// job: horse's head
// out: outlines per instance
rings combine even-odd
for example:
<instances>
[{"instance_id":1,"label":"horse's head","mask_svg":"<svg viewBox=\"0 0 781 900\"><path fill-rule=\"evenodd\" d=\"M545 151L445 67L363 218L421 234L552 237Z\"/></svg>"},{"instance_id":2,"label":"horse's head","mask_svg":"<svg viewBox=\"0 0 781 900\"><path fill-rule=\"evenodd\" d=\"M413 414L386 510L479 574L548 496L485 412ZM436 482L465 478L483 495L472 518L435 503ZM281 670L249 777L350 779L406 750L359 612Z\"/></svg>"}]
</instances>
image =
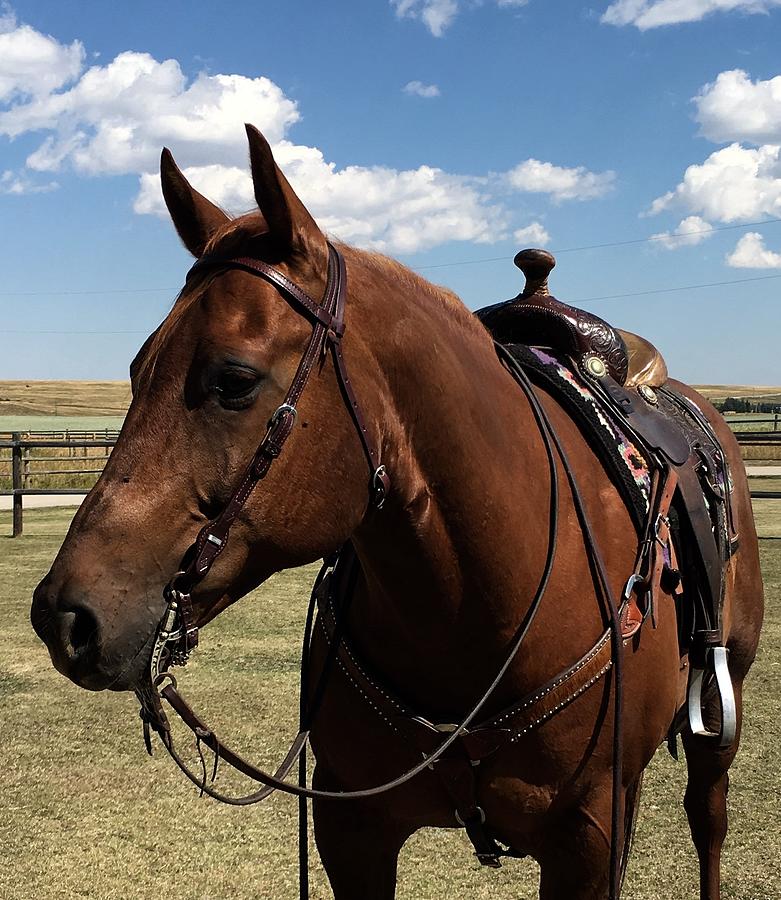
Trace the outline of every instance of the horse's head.
<instances>
[{"instance_id":1,"label":"horse's head","mask_svg":"<svg viewBox=\"0 0 781 900\"><path fill-rule=\"evenodd\" d=\"M202 526L220 513L233 494L273 415L284 399L312 334L312 325L271 283L246 271L214 265L194 272L163 324L150 336L131 365L133 400L117 444L100 479L81 506L53 566L34 594L31 617L58 670L86 688L128 689L137 685L149 660L154 635L165 606L162 593ZM196 619L202 624L277 570L314 560L334 550L354 529L367 508L367 465L330 360L319 358L298 406L298 418L281 455L241 510L224 551L193 595ZM178 234L194 256L230 259L249 257L269 263L318 301L327 289L328 251L326 240L277 167L265 138L248 126L252 175L259 211L232 220L190 186L166 150L161 165L163 193ZM356 332L349 339L350 372L365 368L367 349Z\"/></svg>"}]
</instances>

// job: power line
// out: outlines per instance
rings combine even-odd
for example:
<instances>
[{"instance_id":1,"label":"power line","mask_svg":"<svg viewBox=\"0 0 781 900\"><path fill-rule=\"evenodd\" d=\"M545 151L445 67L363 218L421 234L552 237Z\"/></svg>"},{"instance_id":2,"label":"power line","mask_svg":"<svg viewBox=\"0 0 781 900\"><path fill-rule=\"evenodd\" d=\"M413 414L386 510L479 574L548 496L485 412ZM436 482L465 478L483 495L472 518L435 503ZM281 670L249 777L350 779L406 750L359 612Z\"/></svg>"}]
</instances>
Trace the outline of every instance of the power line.
<instances>
[{"instance_id":1,"label":"power line","mask_svg":"<svg viewBox=\"0 0 781 900\"><path fill-rule=\"evenodd\" d=\"M555 254L560 254L633 245L652 242L661 242L678 237L683 238L701 234L705 234L777 223L781 222L780 218L774 218L753 222L713 227L685 232L674 232L657 234L642 238L557 249L550 251ZM462 265L471 265L490 262L507 261L507 256L456 261L448 263L426 265L418 267L415 271L443 268Z\"/></svg>"},{"instance_id":2,"label":"power line","mask_svg":"<svg viewBox=\"0 0 781 900\"><path fill-rule=\"evenodd\" d=\"M781 274L760 276L691 285L670 288L658 289L586 298L575 299L569 302L573 304L593 302L616 299L628 298L685 291L714 287L777 279L781 278Z\"/></svg>"},{"instance_id":3,"label":"power line","mask_svg":"<svg viewBox=\"0 0 781 900\"><path fill-rule=\"evenodd\" d=\"M748 277L739 279L719 281L674 287L624 293L585 298L576 298L568 301L573 304L579 304L618 299L623 299L703 289L708 288L781 279L781 273L772 275ZM10 330L0 329L0 334L17 334L38 335L42 334L67 335L147 335L152 329L148 331L94 331L48 330L44 331L24 330Z\"/></svg>"},{"instance_id":4,"label":"power line","mask_svg":"<svg viewBox=\"0 0 781 900\"><path fill-rule=\"evenodd\" d=\"M781 218L772 218L753 222L711 227L694 231L662 233L635 239L555 249L550 252L559 254L659 242L678 237L683 238L698 235L779 223ZM0 296L32 297L41 296L77 296L158 293L173 293L179 291L180 287L167 287L130 289L25 291L1 291ZM413 270L418 271L495 262L506 262L509 258L505 255L495 257L453 261L448 263L432 264L417 267Z\"/></svg>"},{"instance_id":5,"label":"power line","mask_svg":"<svg viewBox=\"0 0 781 900\"><path fill-rule=\"evenodd\" d=\"M6 291L0 292L0 296L15 296L24 297L47 296L77 296L100 295L134 294L171 292L180 290L177 288L142 288L140 289L117 289L95 290L70 290L64 291L60 290L42 291Z\"/></svg>"}]
</instances>

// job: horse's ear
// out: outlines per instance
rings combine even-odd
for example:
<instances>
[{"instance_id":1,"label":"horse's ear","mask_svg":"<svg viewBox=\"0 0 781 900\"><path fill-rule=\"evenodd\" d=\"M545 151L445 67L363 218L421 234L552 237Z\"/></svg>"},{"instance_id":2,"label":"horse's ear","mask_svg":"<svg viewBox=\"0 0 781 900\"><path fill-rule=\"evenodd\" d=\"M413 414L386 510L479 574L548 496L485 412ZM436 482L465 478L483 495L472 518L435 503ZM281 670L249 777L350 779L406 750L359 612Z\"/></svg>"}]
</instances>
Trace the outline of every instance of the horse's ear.
<instances>
[{"instance_id":1,"label":"horse's ear","mask_svg":"<svg viewBox=\"0 0 781 900\"><path fill-rule=\"evenodd\" d=\"M268 225L270 234L278 244L283 253L300 252L311 256L319 251L326 252L326 243L323 234L276 164L270 146L265 138L254 126L247 124L246 129L249 142L251 170L256 201L260 210Z\"/></svg>"},{"instance_id":2,"label":"horse's ear","mask_svg":"<svg viewBox=\"0 0 781 900\"><path fill-rule=\"evenodd\" d=\"M203 196L191 186L176 164L169 150L164 147L161 157L161 182L164 199L176 230L186 248L196 257L201 257L209 240L219 228L229 221L228 215Z\"/></svg>"}]
</instances>

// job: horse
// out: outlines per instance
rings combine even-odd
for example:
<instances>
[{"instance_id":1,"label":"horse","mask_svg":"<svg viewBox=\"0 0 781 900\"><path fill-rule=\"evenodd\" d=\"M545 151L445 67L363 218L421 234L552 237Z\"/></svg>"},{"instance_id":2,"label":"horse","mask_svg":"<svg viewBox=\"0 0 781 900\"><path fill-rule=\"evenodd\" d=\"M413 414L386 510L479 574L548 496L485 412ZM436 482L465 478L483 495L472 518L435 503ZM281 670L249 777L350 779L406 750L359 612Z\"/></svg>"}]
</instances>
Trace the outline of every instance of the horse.
<instances>
[{"instance_id":1,"label":"horse","mask_svg":"<svg viewBox=\"0 0 781 900\"><path fill-rule=\"evenodd\" d=\"M201 627L276 572L328 557L349 541L357 562L344 630L352 650L384 688L435 723L459 721L490 684L505 657L511 664L483 707L492 716L543 686L594 647L609 625L576 507L577 492L594 531L610 590L619 596L638 550L636 532L626 505L578 426L549 391L523 392L498 357L491 336L453 293L428 282L393 259L340 243L333 249L278 167L265 137L247 125L256 210L233 219L191 187L166 149L160 162L163 193L178 236L196 259L241 259L277 272L277 282L260 277L247 266L211 266L190 278L160 327L145 342L130 367L132 400L121 434L101 476L77 512L51 568L34 593L30 618L58 671L88 690L139 691L148 678L149 660L166 603L163 592L197 535L230 503L271 417L278 414L319 321L303 317L289 298L293 287L308 298L328 295L333 254L343 259L347 277L340 354L352 391L347 396L335 357L319 353L293 415L286 415L285 448L235 513L231 537L192 592L192 620ZM664 591L636 640L621 644L624 701L619 782L614 786L615 679L607 670L565 704L472 765L473 788L484 820L501 843L539 862L542 900L598 900L611 890L611 847L625 851L642 772L669 733L684 701L688 671L680 656L674 599ZM347 793L380 784L417 765L421 774L385 794L343 803L325 796L312 802L316 845L337 900L389 900L395 896L399 850L422 827L460 828L442 780L344 667L334 666L311 729L315 790ZM723 618L738 719L736 739L727 747L682 731L689 773L684 803L699 860L701 900L720 900L720 852L726 833L728 772L739 744L743 685L757 648L763 612L763 592L749 492L737 443L719 413L690 387L672 382L704 411L726 452L734 479L733 512L741 543L728 565ZM545 573L546 589L518 654L507 655ZM567 482L562 458L549 456L539 408L565 448L574 481ZM313 673L328 655L329 632L315 626L312 636ZM611 828L611 798L615 786L624 829ZM379 468L387 473L381 503L372 502ZM550 557L550 521L555 514L558 528L554 557ZM717 698L706 696L706 717L718 719ZM383 464L367 479L367 451ZM362 413L359 427L349 399Z\"/></svg>"}]
</instances>

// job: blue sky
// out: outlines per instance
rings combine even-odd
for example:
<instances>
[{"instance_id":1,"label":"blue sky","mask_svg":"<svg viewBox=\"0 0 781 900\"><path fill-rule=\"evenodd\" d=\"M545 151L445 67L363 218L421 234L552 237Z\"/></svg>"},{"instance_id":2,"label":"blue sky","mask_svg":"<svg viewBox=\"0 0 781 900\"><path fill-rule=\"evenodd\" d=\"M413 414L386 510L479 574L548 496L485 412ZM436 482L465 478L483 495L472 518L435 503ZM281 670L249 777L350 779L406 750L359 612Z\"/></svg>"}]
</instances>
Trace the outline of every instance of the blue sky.
<instances>
[{"instance_id":1,"label":"blue sky","mask_svg":"<svg viewBox=\"0 0 781 900\"><path fill-rule=\"evenodd\" d=\"M645 333L664 350L674 375L693 382L780 384L781 240L781 215L781 0L480 0L358 0L186 3L20 0L0 11L0 378L124 378L135 350L166 313L189 263L162 209L156 172L160 149L167 144L194 184L226 208L240 213L251 206L243 122L254 122L273 142L281 165L324 229L350 242L382 250L455 290L472 309L516 294L522 282L511 258L521 246L544 246L559 252L552 288L560 299L583 304L621 327ZM689 286L690 290L617 297Z\"/></svg>"}]
</instances>

